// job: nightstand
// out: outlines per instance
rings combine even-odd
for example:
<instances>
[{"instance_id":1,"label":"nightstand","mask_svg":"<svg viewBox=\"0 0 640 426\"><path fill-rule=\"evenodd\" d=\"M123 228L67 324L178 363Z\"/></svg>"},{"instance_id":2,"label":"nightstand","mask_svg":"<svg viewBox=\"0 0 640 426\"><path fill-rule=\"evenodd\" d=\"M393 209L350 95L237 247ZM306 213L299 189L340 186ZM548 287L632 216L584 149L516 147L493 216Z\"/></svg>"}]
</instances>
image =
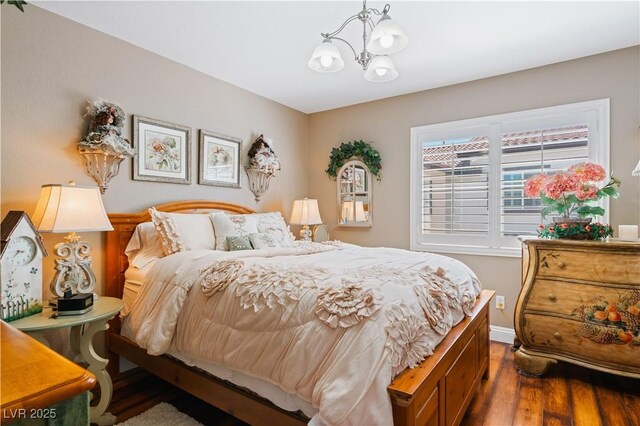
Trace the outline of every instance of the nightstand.
<instances>
[{"instance_id":1,"label":"nightstand","mask_svg":"<svg viewBox=\"0 0 640 426\"><path fill-rule=\"evenodd\" d=\"M115 416L105 412L110 402L112 394L112 381L106 370L108 360L97 355L93 346L93 337L97 332L106 330L110 327L107 322L118 314L124 306L123 300L110 297L100 297L94 303L93 309L88 313L80 315L51 317L53 313L51 308L45 307L42 313L17 320L9 323L14 327L26 332L37 340L49 346L48 341L43 337L47 331L64 328L70 328L70 341L72 349L80 355L80 360L88 365L87 369L96 376L101 391L100 401L95 407L91 407L91 422L100 425L113 425L116 421Z\"/></svg>"}]
</instances>

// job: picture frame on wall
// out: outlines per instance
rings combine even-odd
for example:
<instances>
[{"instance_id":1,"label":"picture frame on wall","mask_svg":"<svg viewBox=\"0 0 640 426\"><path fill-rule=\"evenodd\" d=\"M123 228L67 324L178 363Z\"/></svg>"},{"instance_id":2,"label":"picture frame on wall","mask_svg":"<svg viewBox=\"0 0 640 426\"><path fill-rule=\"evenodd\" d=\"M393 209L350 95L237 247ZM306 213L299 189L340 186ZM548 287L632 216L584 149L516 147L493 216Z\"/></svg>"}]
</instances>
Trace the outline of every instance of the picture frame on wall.
<instances>
[{"instance_id":1,"label":"picture frame on wall","mask_svg":"<svg viewBox=\"0 0 640 426\"><path fill-rule=\"evenodd\" d=\"M242 141L241 139L201 129L199 136L199 184L206 185L219 186L235 188L241 188L241 181L240 166L242 151Z\"/></svg>"},{"instance_id":2,"label":"picture frame on wall","mask_svg":"<svg viewBox=\"0 0 640 426\"><path fill-rule=\"evenodd\" d=\"M136 155L133 159L133 179L135 180L184 184L191 184L191 128L189 127L142 116L133 115L133 144Z\"/></svg>"}]
</instances>

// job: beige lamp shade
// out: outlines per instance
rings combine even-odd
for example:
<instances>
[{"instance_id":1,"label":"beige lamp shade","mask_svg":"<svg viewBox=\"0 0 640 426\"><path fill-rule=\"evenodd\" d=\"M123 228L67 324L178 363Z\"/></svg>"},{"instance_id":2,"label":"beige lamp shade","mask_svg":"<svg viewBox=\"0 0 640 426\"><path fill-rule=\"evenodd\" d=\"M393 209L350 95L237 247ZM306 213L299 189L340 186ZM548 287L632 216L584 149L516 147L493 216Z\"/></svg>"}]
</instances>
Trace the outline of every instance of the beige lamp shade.
<instances>
[{"instance_id":1,"label":"beige lamp shade","mask_svg":"<svg viewBox=\"0 0 640 426\"><path fill-rule=\"evenodd\" d=\"M362 201L346 201L342 203L342 218L344 222L350 221L351 222L365 222L368 220L367 215L364 210L364 205Z\"/></svg>"},{"instance_id":2,"label":"beige lamp shade","mask_svg":"<svg viewBox=\"0 0 640 426\"><path fill-rule=\"evenodd\" d=\"M100 192L98 187L54 184L42 185L40 196L32 220L35 226L42 232L62 233L77 232L108 231L113 229L105 211L102 201Z\"/></svg>"},{"instance_id":3,"label":"beige lamp shade","mask_svg":"<svg viewBox=\"0 0 640 426\"><path fill-rule=\"evenodd\" d=\"M294 202L290 219L290 224L297 225L310 225L321 224L322 220L319 211L317 199L308 199L306 198L302 200L295 200Z\"/></svg>"}]
</instances>

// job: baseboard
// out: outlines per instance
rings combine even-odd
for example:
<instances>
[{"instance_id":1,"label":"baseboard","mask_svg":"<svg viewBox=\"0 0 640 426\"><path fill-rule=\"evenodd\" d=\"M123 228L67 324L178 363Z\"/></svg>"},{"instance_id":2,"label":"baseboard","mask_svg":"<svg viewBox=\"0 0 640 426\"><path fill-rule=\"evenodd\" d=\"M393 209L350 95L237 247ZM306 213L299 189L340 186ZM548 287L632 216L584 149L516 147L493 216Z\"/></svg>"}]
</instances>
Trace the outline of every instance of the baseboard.
<instances>
[{"instance_id":1,"label":"baseboard","mask_svg":"<svg viewBox=\"0 0 640 426\"><path fill-rule=\"evenodd\" d=\"M513 344L515 336L515 331L511 328L490 325L490 340L504 343Z\"/></svg>"}]
</instances>

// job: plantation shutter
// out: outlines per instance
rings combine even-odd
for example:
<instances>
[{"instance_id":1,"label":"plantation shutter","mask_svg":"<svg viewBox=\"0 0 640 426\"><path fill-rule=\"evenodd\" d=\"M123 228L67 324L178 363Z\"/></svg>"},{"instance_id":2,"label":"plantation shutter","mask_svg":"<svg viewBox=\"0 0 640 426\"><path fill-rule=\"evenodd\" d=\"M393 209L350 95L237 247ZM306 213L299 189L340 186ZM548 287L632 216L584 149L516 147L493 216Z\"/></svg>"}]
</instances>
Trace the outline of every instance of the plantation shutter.
<instances>
[{"instance_id":1,"label":"plantation shutter","mask_svg":"<svg viewBox=\"0 0 640 426\"><path fill-rule=\"evenodd\" d=\"M420 235L424 241L448 241L453 235L458 240L473 244L486 244L489 233L490 213L489 188L489 136L486 127L462 136L455 135L441 139L431 135L424 135L422 139L422 157L419 165L422 175L422 182L420 196L422 205Z\"/></svg>"},{"instance_id":2,"label":"plantation shutter","mask_svg":"<svg viewBox=\"0 0 640 426\"><path fill-rule=\"evenodd\" d=\"M524 182L530 177L540 173L553 174L560 170L565 170L574 164L588 160L589 127L587 122L576 125L554 128L545 128L528 131L503 133L501 137L501 236L536 235L538 227L542 221L540 199L536 199L525 197L523 191Z\"/></svg>"}]
</instances>

